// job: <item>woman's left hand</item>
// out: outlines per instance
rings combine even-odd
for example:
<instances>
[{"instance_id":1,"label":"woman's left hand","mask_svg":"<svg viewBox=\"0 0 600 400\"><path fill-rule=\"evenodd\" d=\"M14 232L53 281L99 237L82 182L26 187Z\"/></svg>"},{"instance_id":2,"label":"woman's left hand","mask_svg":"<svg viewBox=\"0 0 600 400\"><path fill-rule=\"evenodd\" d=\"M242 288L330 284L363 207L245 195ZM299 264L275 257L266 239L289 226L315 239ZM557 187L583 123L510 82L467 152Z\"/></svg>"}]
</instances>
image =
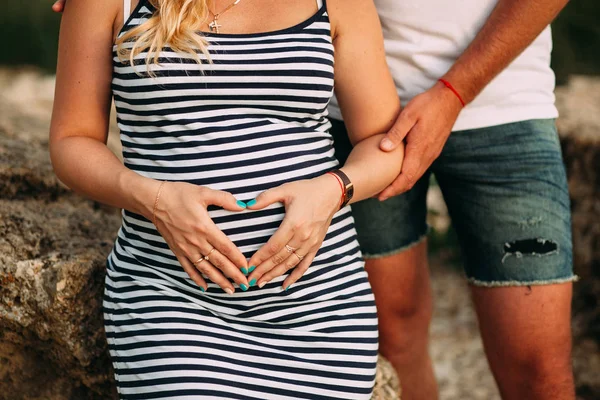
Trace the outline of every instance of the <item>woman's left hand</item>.
<instances>
[{"instance_id":1,"label":"woman's left hand","mask_svg":"<svg viewBox=\"0 0 600 400\"><path fill-rule=\"evenodd\" d=\"M250 285L257 284L262 287L270 281L292 269L295 269L284 281L282 287L286 289L300 278L306 271L311 264L324 239L333 217L340 205L342 190L336 177L326 174L315 178L287 183L262 193L255 199L257 203L248 202L248 210L259 210L277 202L283 203L286 211L285 216L279 228L266 244L253 255L248 264L250 268L248 278Z\"/></svg>"}]
</instances>

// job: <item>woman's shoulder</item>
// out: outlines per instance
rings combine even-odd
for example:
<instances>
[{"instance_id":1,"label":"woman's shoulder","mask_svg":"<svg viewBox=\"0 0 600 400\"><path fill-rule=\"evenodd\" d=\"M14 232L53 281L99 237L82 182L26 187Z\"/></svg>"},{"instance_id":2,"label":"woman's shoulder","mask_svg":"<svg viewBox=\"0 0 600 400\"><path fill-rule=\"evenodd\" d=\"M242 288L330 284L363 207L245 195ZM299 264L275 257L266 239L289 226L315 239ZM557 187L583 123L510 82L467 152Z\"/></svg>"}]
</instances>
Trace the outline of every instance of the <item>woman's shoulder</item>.
<instances>
[{"instance_id":1,"label":"woman's shoulder","mask_svg":"<svg viewBox=\"0 0 600 400\"><path fill-rule=\"evenodd\" d=\"M327 11L330 19L332 36L334 37L345 29L350 29L355 26L356 22L362 19L366 16L376 13L375 6L373 0L326 0Z\"/></svg>"},{"instance_id":2,"label":"woman's shoulder","mask_svg":"<svg viewBox=\"0 0 600 400\"><path fill-rule=\"evenodd\" d=\"M118 31L123 24L123 12L124 0L104 0L100 1L80 0L68 0L65 5L64 11L62 17L64 23L72 21L79 25L81 29L94 31L111 29L114 32ZM133 0L137 4L138 0Z\"/></svg>"}]
</instances>

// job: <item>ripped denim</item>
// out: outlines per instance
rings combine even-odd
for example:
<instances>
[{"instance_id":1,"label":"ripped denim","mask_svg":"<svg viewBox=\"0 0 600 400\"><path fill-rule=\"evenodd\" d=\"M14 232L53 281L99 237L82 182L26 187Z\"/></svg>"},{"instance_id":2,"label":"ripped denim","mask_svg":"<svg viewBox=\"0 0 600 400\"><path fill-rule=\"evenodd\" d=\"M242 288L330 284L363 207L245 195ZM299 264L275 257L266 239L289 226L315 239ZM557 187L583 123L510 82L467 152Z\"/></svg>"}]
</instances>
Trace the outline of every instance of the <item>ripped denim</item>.
<instances>
[{"instance_id":1,"label":"ripped denim","mask_svg":"<svg viewBox=\"0 0 600 400\"><path fill-rule=\"evenodd\" d=\"M426 234L426 198L430 175L434 174L442 191L461 246L466 276L473 285L489 287L529 285L569 282L578 279L573 273L570 203L565 170L554 119L541 119L524 121L484 128L453 132L439 157L428 171L409 192L382 202L372 198L352 205L360 246L366 258L385 257L402 251L420 242ZM343 161L349 150L342 122L333 121L332 133L336 148L336 156Z\"/></svg>"}]
</instances>

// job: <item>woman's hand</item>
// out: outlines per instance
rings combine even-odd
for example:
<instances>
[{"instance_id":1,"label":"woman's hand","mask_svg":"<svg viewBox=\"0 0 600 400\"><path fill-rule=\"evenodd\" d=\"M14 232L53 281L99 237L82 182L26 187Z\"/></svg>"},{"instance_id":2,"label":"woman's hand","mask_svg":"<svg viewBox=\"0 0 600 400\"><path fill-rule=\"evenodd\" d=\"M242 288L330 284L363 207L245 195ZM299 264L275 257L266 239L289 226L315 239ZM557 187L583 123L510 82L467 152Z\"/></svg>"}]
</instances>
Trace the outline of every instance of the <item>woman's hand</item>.
<instances>
[{"instance_id":1,"label":"woman's hand","mask_svg":"<svg viewBox=\"0 0 600 400\"><path fill-rule=\"evenodd\" d=\"M207 285L200 272L204 273L211 281L219 285L226 293L233 294L235 290L232 284L226 277L233 279L244 290L248 289L248 282L240 268L247 268L247 261L245 257L239 250L214 223L208 214L207 207L212 204L230 211L241 211L245 209L245 204L237 201L232 194L182 182L165 182L158 201L155 215L157 228L191 279L199 285L203 291L207 289ZM208 260L202 258L208 255Z\"/></svg>"},{"instance_id":2,"label":"woman's hand","mask_svg":"<svg viewBox=\"0 0 600 400\"><path fill-rule=\"evenodd\" d=\"M260 288L276 277L282 275L295 267L294 271L284 280L282 287L286 289L300 278L311 264L324 239L334 214L339 208L342 192L336 177L327 174L313 179L291 182L263 192L253 201L248 202L248 208L252 210L262 209L274 203L279 202L283 203L286 211L285 216L279 228L266 244L253 255L249 262L250 267L248 279L252 286L256 282Z\"/></svg>"}]
</instances>

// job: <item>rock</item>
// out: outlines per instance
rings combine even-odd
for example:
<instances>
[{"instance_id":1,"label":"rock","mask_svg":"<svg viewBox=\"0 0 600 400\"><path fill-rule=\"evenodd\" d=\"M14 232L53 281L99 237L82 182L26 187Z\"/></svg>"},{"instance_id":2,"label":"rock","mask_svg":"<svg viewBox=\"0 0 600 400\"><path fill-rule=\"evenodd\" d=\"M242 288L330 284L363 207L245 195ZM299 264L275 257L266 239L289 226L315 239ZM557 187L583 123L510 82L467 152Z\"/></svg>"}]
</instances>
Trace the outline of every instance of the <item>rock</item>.
<instances>
[{"instance_id":1,"label":"rock","mask_svg":"<svg viewBox=\"0 0 600 400\"><path fill-rule=\"evenodd\" d=\"M400 384L396 373L391 364L386 359L381 356L379 357L376 375L376 381L373 393L372 400L400 400Z\"/></svg>"},{"instance_id":2,"label":"rock","mask_svg":"<svg viewBox=\"0 0 600 400\"><path fill-rule=\"evenodd\" d=\"M108 399L113 392L112 373L106 350L106 343L101 316L101 301L106 257L110 249L120 222L119 211L98 205L69 193L52 174L44 148L32 142L27 144L0 132L0 146L8 151L0 154L0 299L0 399Z\"/></svg>"},{"instance_id":3,"label":"rock","mask_svg":"<svg viewBox=\"0 0 600 400\"><path fill-rule=\"evenodd\" d=\"M557 90L557 98L561 113L558 123L564 160L567 169L572 211L575 273L581 278L575 287L573 303L574 371L578 385L578 395L580 399L600 399L599 367L600 363L600 113L600 79L577 77L570 81L568 86Z\"/></svg>"}]
</instances>

